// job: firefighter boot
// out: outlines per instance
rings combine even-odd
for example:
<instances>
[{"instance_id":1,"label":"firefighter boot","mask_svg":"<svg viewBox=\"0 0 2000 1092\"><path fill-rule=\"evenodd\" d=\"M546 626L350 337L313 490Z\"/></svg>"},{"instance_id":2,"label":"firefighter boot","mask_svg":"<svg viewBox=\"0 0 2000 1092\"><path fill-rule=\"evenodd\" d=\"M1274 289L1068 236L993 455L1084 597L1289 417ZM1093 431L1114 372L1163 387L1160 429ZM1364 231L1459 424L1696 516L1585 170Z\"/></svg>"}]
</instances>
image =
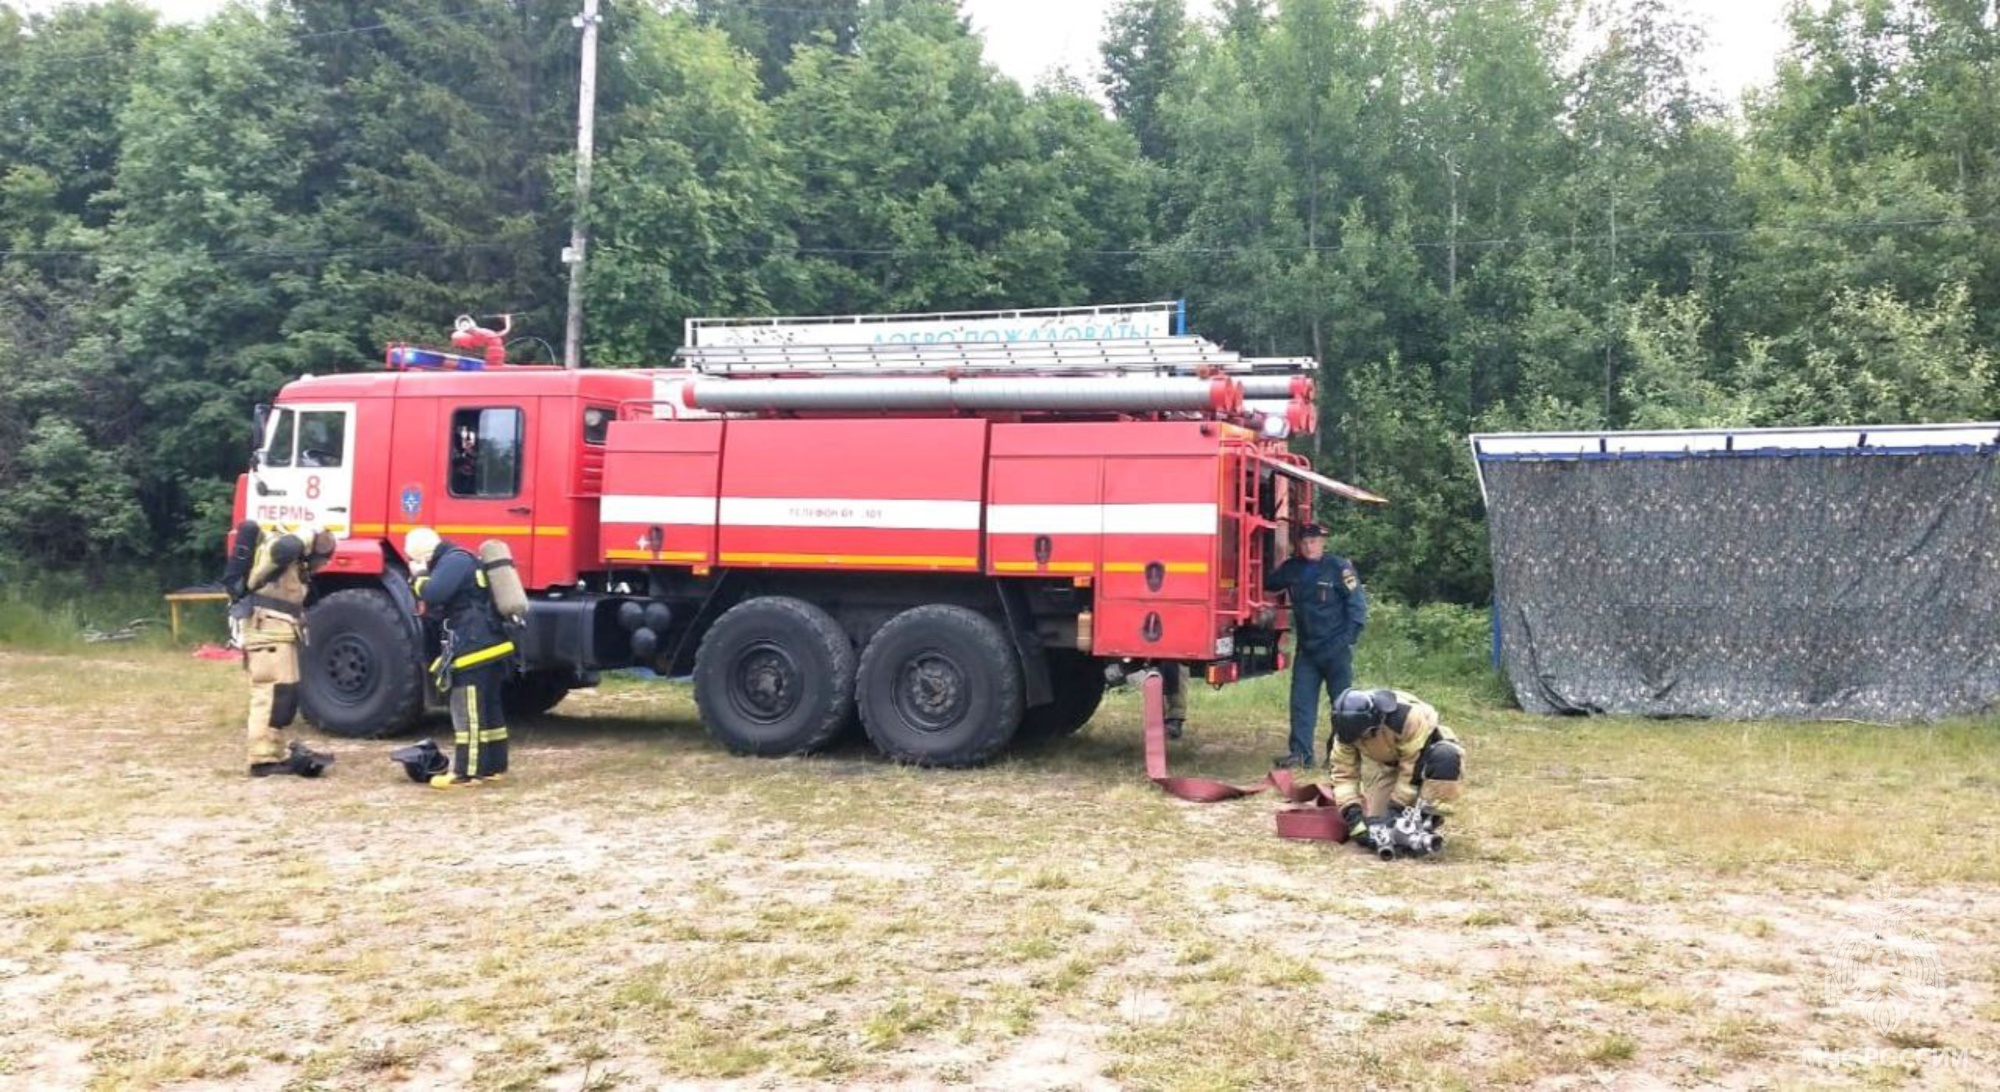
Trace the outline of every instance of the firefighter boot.
<instances>
[{"instance_id":1,"label":"firefighter boot","mask_svg":"<svg viewBox=\"0 0 2000 1092\"><path fill-rule=\"evenodd\" d=\"M479 787L483 784L482 780L477 778L461 778L449 773L442 773L431 777L430 782L431 787L442 790Z\"/></svg>"}]
</instances>

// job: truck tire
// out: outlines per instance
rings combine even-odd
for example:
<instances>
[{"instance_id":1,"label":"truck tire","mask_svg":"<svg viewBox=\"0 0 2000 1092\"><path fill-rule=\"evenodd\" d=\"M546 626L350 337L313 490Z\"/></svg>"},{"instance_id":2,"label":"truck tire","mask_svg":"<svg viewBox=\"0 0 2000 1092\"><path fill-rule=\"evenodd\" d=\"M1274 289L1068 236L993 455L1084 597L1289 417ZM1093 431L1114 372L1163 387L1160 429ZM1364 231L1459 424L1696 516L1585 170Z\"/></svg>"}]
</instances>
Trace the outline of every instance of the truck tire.
<instances>
[{"instance_id":1,"label":"truck tire","mask_svg":"<svg viewBox=\"0 0 2000 1092\"><path fill-rule=\"evenodd\" d=\"M1100 705L1106 690L1104 671L1096 659L1074 649L1050 649L1046 653L1054 696L1052 701L1042 706L1029 707L1024 713L1018 735L1030 739L1051 739L1074 734L1088 723Z\"/></svg>"},{"instance_id":2,"label":"truck tire","mask_svg":"<svg viewBox=\"0 0 2000 1092\"><path fill-rule=\"evenodd\" d=\"M301 651L301 701L305 719L329 734L350 738L372 738L397 733L413 725L423 713L426 681L406 619L385 593L369 588L350 588L330 593L314 605L307 615L309 642Z\"/></svg>"},{"instance_id":3,"label":"truck tire","mask_svg":"<svg viewBox=\"0 0 2000 1092\"><path fill-rule=\"evenodd\" d=\"M694 670L695 699L707 731L735 753L769 756L809 753L823 749L836 740L853 710L856 663L854 647L841 627L820 608L796 598L769 596L746 600L724 613L701 639Z\"/></svg>"},{"instance_id":4,"label":"truck tire","mask_svg":"<svg viewBox=\"0 0 2000 1092\"><path fill-rule=\"evenodd\" d=\"M1024 698L1022 672L1013 643L998 624L973 610L951 605L927 605L906 610L890 620L871 638L861 657L856 699L867 734L881 752L895 761L926 766L957 767L975 765L992 757L1010 742L1022 721Z\"/></svg>"},{"instance_id":5,"label":"truck tire","mask_svg":"<svg viewBox=\"0 0 2000 1092\"><path fill-rule=\"evenodd\" d=\"M504 712L510 717L534 717L547 713L562 701L570 691L567 671L538 671L514 675L502 690L502 704Z\"/></svg>"}]
</instances>

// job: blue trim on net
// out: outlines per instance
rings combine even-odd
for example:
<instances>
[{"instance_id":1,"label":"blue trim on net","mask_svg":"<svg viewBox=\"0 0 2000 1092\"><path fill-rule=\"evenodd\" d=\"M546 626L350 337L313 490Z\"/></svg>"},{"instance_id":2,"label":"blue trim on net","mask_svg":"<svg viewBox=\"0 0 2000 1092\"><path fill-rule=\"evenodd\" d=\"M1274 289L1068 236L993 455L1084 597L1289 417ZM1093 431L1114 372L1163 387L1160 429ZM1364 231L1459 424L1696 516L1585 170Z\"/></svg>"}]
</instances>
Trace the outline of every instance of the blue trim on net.
<instances>
[{"instance_id":1,"label":"blue trim on net","mask_svg":"<svg viewBox=\"0 0 2000 1092\"><path fill-rule=\"evenodd\" d=\"M1645 460L1708 458L1780 458L1936 454L1965 454L1990 455L2000 451L2000 444L1890 447L1845 447L1841 448L1718 450L1690 451L1516 453L1477 453L1478 462L1589 461Z\"/></svg>"}]
</instances>

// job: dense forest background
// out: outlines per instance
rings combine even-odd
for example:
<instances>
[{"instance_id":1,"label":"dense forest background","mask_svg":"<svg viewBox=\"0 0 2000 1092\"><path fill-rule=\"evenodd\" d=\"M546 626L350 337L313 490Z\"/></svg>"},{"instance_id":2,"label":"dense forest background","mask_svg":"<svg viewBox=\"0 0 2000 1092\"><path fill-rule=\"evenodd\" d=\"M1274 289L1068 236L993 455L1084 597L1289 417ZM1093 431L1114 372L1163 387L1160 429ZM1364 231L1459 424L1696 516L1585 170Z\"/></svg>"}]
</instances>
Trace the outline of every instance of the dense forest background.
<instances>
[{"instance_id":1,"label":"dense forest background","mask_svg":"<svg viewBox=\"0 0 2000 1092\"><path fill-rule=\"evenodd\" d=\"M1029 91L997 72L948 0L700 0L683 6L606 0L585 360L596 365L665 363L688 315L932 310L1187 298L1195 330L1246 352L1314 355L1324 363L1322 464L1393 499L1387 510L1325 512L1375 591L1408 600L1481 601L1490 590L1481 509L1463 436L1475 430L1845 423L1993 418L2000 316L2000 33L1991 4L1969 0L1834 0L1796 8L1776 81L1740 105L1712 101L1693 69L1701 33L1663 0L1622 0L1588 12L1556 0L1334 0L1126 0L1105 28L1103 86L1057 77ZM575 0L284 0L181 27L120 0L27 16L0 2L0 582L213 571L254 404L297 375L371 366L388 339L440 340L453 314L520 311L515 326L560 347L577 89Z\"/></svg>"}]
</instances>

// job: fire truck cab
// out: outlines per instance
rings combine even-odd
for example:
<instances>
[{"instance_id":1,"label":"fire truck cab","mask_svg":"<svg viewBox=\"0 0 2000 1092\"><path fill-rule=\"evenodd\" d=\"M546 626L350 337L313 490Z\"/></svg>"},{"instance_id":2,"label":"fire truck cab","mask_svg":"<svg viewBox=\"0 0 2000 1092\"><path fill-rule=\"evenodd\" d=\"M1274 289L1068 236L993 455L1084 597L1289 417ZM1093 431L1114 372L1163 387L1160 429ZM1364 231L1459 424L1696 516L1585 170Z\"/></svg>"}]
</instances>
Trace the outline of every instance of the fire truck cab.
<instances>
[{"instance_id":1,"label":"fire truck cab","mask_svg":"<svg viewBox=\"0 0 2000 1092\"><path fill-rule=\"evenodd\" d=\"M1312 386L1300 361L1248 361L1187 336L999 341L882 340L905 316L801 320L773 347L768 320L692 330L675 368L571 371L392 345L385 370L298 379L260 412L258 453L238 484L237 517L284 529L311 521L333 532L339 548L314 583L301 683L306 715L329 733L368 737L401 730L437 701L423 669L437 643L416 612L401 542L420 524L471 549L492 538L507 543L532 602L507 703L517 712L542 713L605 670L638 667L692 680L704 725L732 751L772 756L821 750L857 725L892 759L949 767L985 761L1018 737L1074 733L1092 717L1112 670L1173 661L1216 686L1279 669L1288 615L1261 585L1288 550L1290 524L1310 517L1315 488L1378 499L1312 473L1282 437L1313 425ZM1075 310L917 317L970 329L1004 320L1043 330L1080 321Z\"/></svg>"}]
</instances>

